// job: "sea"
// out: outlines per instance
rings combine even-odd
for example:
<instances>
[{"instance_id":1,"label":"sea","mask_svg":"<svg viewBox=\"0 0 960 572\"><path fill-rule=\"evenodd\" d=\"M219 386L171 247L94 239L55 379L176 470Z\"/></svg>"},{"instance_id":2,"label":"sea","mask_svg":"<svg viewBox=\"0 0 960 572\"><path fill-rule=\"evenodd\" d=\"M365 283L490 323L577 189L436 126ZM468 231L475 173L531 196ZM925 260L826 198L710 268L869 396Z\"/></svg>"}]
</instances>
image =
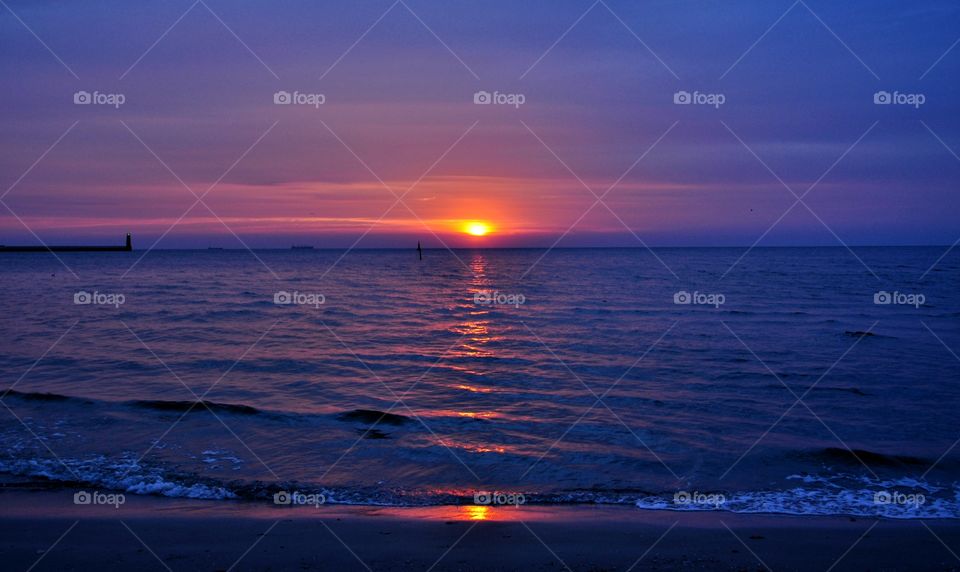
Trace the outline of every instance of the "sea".
<instances>
[{"instance_id":1,"label":"sea","mask_svg":"<svg viewBox=\"0 0 960 572\"><path fill-rule=\"evenodd\" d=\"M941 247L424 250L422 261L415 250L164 250L113 253L0 253L0 483L7 485L270 504L317 498L325 505L417 506L462 505L622 505L638 510L714 511L923 519L960 517L960 291L960 252Z\"/></svg>"}]
</instances>

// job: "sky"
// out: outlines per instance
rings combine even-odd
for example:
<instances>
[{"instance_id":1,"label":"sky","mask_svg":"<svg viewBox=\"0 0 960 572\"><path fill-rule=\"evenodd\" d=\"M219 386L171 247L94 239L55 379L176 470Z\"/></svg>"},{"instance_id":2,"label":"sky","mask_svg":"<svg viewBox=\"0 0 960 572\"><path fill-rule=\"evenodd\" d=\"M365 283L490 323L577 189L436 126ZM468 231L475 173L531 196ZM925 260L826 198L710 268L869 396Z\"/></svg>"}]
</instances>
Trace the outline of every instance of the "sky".
<instances>
[{"instance_id":1,"label":"sky","mask_svg":"<svg viewBox=\"0 0 960 572\"><path fill-rule=\"evenodd\" d=\"M320 247L451 246L660 246L953 244L960 236L960 5L950 1L681 1L568 0L494 1L358 0L330 2L191 0L156 3L5 0L0 10L0 126L0 244L118 243L131 231L136 245L163 248L265 248L304 244ZM491 231L481 238L462 232L468 221L483 221ZM475 104L478 91L497 95L493 104ZM300 97L284 106L284 92Z\"/></svg>"}]
</instances>

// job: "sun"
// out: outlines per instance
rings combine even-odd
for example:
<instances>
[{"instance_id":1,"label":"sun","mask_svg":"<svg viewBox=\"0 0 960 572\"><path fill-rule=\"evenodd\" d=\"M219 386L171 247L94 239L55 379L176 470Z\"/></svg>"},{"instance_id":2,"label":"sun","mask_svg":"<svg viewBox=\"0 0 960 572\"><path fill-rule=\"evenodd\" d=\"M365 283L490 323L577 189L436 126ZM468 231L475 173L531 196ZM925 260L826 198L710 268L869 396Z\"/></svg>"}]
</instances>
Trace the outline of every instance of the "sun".
<instances>
[{"instance_id":1,"label":"sun","mask_svg":"<svg viewBox=\"0 0 960 572\"><path fill-rule=\"evenodd\" d=\"M490 233L492 229L490 225L486 223L477 221L466 222L463 228L465 233L475 236L484 236Z\"/></svg>"}]
</instances>

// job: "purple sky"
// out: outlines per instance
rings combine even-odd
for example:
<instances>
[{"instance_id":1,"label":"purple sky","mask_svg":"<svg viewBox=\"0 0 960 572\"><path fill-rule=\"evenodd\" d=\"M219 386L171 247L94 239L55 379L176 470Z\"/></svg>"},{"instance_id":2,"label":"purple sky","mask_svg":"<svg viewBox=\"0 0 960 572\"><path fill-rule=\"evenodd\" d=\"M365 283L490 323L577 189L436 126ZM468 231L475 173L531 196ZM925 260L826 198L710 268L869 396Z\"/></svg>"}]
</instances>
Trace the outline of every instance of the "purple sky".
<instances>
[{"instance_id":1,"label":"purple sky","mask_svg":"<svg viewBox=\"0 0 960 572\"><path fill-rule=\"evenodd\" d=\"M0 155L0 244L37 244L84 241L117 242L130 230L139 244L166 248L222 246L283 247L300 242L320 246L392 246L418 240L429 246L550 246L620 245L732 245L813 244L860 244L951 244L960 234L960 46L960 7L954 2L790 2L577 1L487 2L368 1L314 2L179 1L147 6L121 1L87 2L6 0L10 10L0 8L2 143ZM473 104L475 91L523 95L523 106ZM274 93L282 91L324 95L320 106L274 104ZM75 92L124 95L122 106L73 104ZM723 105L676 105L677 91L722 95ZM873 103L877 91L923 95L923 105ZM462 234L462 223L471 220L489 221L496 231L481 239ZM594 199L615 184L600 205Z\"/></svg>"}]
</instances>

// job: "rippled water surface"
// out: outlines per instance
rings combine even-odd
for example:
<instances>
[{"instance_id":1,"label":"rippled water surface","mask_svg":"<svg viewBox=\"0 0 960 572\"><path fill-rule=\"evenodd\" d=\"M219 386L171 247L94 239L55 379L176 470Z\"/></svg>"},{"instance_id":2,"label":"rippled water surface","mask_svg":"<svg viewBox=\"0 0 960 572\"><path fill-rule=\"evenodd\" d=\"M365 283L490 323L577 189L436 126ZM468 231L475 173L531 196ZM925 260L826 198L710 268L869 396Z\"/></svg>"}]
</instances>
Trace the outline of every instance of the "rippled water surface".
<instances>
[{"instance_id":1,"label":"rippled water surface","mask_svg":"<svg viewBox=\"0 0 960 572\"><path fill-rule=\"evenodd\" d=\"M152 251L124 276L141 253L59 254L76 278L50 254L0 254L1 366L7 409L0 410L0 469L11 479L80 483L132 492L215 498L268 498L278 490L322 491L330 502L421 504L472 502L475 490L523 492L528 502L609 502L668 509L713 509L708 503L675 503L676 494L721 495L726 510L836 514L878 514L901 517L960 517L957 404L960 342L957 256L947 256L927 272L946 248L844 248L753 249L730 271L744 249L577 250L426 251L424 261L400 251L256 251ZM923 305L873 303L879 291L924 295ZM74 304L78 291L99 295L122 294L123 304ZM680 290L723 305L675 304ZM275 304L276 292L286 292L319 304ZM884 502L883 494L914 494L923 503Z\"/></svg>"}]
</instances>

